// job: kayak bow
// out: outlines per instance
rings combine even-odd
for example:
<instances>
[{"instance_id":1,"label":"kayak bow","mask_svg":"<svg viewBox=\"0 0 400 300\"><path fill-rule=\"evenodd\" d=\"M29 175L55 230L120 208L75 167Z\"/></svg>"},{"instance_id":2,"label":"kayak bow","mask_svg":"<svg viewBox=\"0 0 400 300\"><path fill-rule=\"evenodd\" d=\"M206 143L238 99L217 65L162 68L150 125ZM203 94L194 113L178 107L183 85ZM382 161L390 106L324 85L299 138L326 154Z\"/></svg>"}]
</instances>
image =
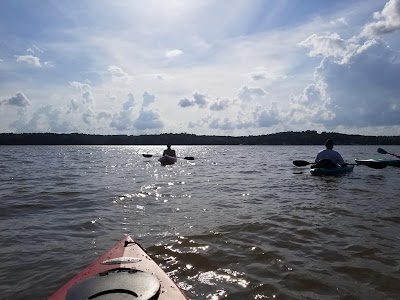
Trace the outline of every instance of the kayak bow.
<instances>
[{"instance_id":1,"label":"kayak bow","mask_svg":"<svg viewBox=\"0 0 400 300\"><path fill-rule=\"evenodd\" d=\"M92 299L100 300L113 299L127 299L148 300L152 299L165 300L175 300L187 299L179 288L155 262L151 259L143 248L129 236L127 236L86 268L74 277L51 296L47 299L52 300L65 300Z\"/></svg>"}]
</instances>

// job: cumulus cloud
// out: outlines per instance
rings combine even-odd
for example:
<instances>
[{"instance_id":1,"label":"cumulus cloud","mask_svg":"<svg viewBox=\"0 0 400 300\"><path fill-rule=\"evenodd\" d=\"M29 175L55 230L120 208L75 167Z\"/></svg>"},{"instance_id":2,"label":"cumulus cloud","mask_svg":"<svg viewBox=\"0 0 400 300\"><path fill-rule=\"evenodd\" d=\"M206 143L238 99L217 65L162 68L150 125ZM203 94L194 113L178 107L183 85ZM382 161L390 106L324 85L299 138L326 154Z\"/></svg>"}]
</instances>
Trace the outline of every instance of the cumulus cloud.
<instances>
[{"instance_id":1,"label":"cumulus cloud","mask_svg":"<svg viewBox=\"0 0 400 300\"><path fill-rule=\"evenodd\" d=\"M227 118L221 119L213 119L208 125L209 128L212 129L220 129L226 131L230 131L235 129L236 128L236 124L234 121L227 119L229 118Z\"/></svg>"},{"instance_id":2,"label":"cumulus cloud","mask_svg":"<svg viewBox=\"0 0 400 300\"><path fill-rule=\"evenodd\" d=\"M347 26L348 24L345 18L344 17L340 17L342 18L339 18L330 22L333 25L345 25Z\"/></svg>"},{"instance_id":3,"label":"cumulus cloud","mask_svg":"<svg viewBox=\"0 0 400 300\"><path fill-rule=\"evenodd\" d=\"M175 49L171 50L167 50L165 54L166 57L169 58L175 58L182 55L183 53L183 51L178 49Z\"/></svg>"},{"instance_id":4,"label":"cumulus cloud","mask_svg":"<svg viewBox=\"0 0 400 300\"><path fill-rule=\"evenodd\" d=\"M77 131L77 128L73 125L71 121L66 118L65 112L61 109L56 108L51 105L46 105L36 110L30 117L26 114L21 115L19 119L15 121L10 124L10 128L14 128L17 133L32 132L52 132L56 133L75 132Z\"/></svg>"},{"instance_id":5,"label":"cumulus cloud","mask_svg":"<svg viewBox=\"0 0 400 300\"><path fill-rule=\"evenodd\" d=\"M246 102L251 101L264 96L268 94L261 88L257 87L250 87L244 86L239 90L238 97L239 99Z\"/></svg>"},{"instance_id":6,"label":"cumulus cloud","mask_svg":"<svg viewBox=\"0 0 400 300\"><path fill-rule=\"evenodd\" d=\"M185 98L179 100L178 105L184 108L193 106L197 105L199 108L203 108L207 107L208 103L208 96L204 94L201 94L197 92L196 91L193 95L193 100L192 100Z\"/></svg>"},{"instance_id":7,"label":"cumulus cloud","mask_svg":"<svg viewBox=\"0 0 400 300\"><path fill-rule=\"evenodd\" d=\"M87 110L87 111L82 114L82 119L84 122L86 124L90 126L90 125L94 125L94 123L96 119L96 115L94 111L90 109Z\"/></svg>"},{"instance_id":8,"label":"cumulus cloud","mask_svg":"<svg viewBox=\"0 0 400 300\"><path fill-rule=\"evenodd\" d=\"M113 115L110 123L110 127L119 130L135 130L160 129L164 127L164 125L161 119L159 112L155 109L149 109L148 106L155 101L155 96L148 93L149 92L144 92L143 97L143 101L142 105L139 110L137 106L133 95L129 93L127 101L123 103L121 108L118 113ZM103 115L105 117L109 116Z\"/></svg>"},{"instance_id":9,"label":"cumulus cloud","mask_svg":"<svg viewBox=\"0 0 400 300\"><path fill-rule=\"evenodd\" d=\"M335 128L340 125L350 127L387 126L400 125L400 87L397 79L400 72L400 58L398 53L394 51L382 41L368 40L361 44L355 44L356 51L349 55L344 52L340 54L346 57L347 64L342 64L343 60L337 61L332 58L344 58L339 55L332 56L328 55L323 58L320 65L314 71L314 82L310 84L304 89L303 93L292 98L292 105L288 117L292 122L305 122L307 119L322 124L328 128ZM344 49L348 48L346 43L351 44L355 42L343 40Z\"/></svg>"},{"instance_id":10,"label":"cumulus cloud","mask_svg":"<svg viewBox=\"0 0 400 300\"><path fill-rule=\"evenodd\" d=\"M160 115L157 110L152 110L142 109L138 117L134 122L133 124L135 129L139 130L154 129L161 129L165 126L161 120Z\"/></svg>"},{"instance_id":11,"label":"cumulus cloud","mask_svg":"<svg viewBox=\"0 0 400 300\"><path fill-rule=\"evenodd\" d=\"M110 124L111 127L118 130L125 130L132 129L133 127L134 112L135 102L134 95L130 94L129 93L127 101L123 103L119 113L118 113L114 115Z\"/></svg>"},{"instance_id":12,"label":"cumulus cloud","mask_svg":"<svg viewBox=\"0 0 400 300\"><path fill-rule=\"evenodd\" d=\"M269 80L275 80L287 78L285 77L287 76L275 74L274 72L269 72L269 71L258 68L259 70L254 71L247 75L254 81Z\"/></svg>"},{"instance_id":13,"label":"cumulus cloud","mask_svg":"<svg viewBox=\"0 0 400 300\"><path fill-rule=\"evenodd\" d=\"M71 86L80 92L81 92L83 103L90 105L94 103L94 100L90 85L86 83L82 83L75 81L71 82L70 81L70 86Z\"/></svg>"},{"instance_id":14,"label":"cumulus cloud","mask_svg":"<svg viewBox=\"0 0 400 300\"><path fill-rule=\"evenodd\" d=\"M31 105L31 101L25 96L23 92L17 92L16 94L11 97L0 101L0 106L3 105L7 105L19 107L26 107Z\"/></svg>"},{"instance_id":15,"label":"cumulus cloud","mask_svg":"<svg viewBox=\"0 0 400 300\"><path fill-rule=\"evenodd\" d=\"M179 100L178 105L184 108L193 106L195 105L195 101L194 100L190 100L186 98L184 98Z\"/></svg>"},{"instance_id":16,"label":"cumulus cloud","mask_svg":"<svg viewBox=\"0 0 400 300\"><path fill-rule=\"evenodd\" d=\"M20 63L26 63L35 67L42 67L42 65L40 61L40 58L32 55L24 55L20 56L17 56L17 57L16 61Z\"/></svg>"},{"instance_id":17,"label":"cumulus cloud","mask_svg":"<svg viewBox=\"0 0 400 300\"><path fill-rule=\"evenodd\" d=\"M220 111L224 110L228 108L230 103L229 99L220 99L210 105L210 110L215 111Z\"/></svg>"},{"instance_id":18,"label":"cumulus cloud","mask_svg":"<svg viewBox=\"0 0 400 300\"><path fill-rule=\"evenodd\" d=\"M103 111L101 111L97 113L96 117L98 121L102 121L107 120L112 118L112 114L109 112Z\"/></svg>"},{"instance_id":19,"label":"cumulus cloud","mask_svg":"<svg viewBox=\"0 0 400 300\"><path fill-rule=\"evenodd\" d=\"M129 78L129 74L125 72L122 68L115 66L109 66L107 70L110 75L117 78Z\"/></svg>"},{"instance_id":20,"label":"cumulus cloud","mask_svg":"<svg viewBox=\"0 0 400 300\"><path fill-rule=\"evenodd\" d=\"M352 56L356 54L360 50L362 46L348 40L345 40L340 37L338 33L332 33L334 34L323 36L319 36L314 34L305 40L299 43L298 45L309 49L310 51L308 55L311 57L327 57L336 58L338 63L344 64L348 63Z\"/></svg>"},{"instance_id":21,"label":"cumulus cloud","mask_svg":"<svg viewBox=\"0 0 400 300\"><path fill-rule=\"evenodd\" d=\"M279 124L280 120L280 114L277 103L274 102L269 109L268 109L261 107L257 107L255 111L253 113L253 117L255 121L256 126L259 127L270 127L274 125Z\"/></svg>"},{"instance_id":22,"label":"cumulus cloud","mask_svg":"<svg viewBox=\"0 0 400 300\"><path fill-rule=\"evenodd\" d=\"M374 36L391 33L396 31L400 29L400 0L389 0L385 5L382 11L374 13L374 18L376 21L365 25L362 32L362 35L369 36Z\"/></svg>"},{"instance_id":23,"label":"cumulus cloud","mask_svg":"<svg viewBox=\"0 0 400 300\"><path fill-rule=\"evenodd\" d=\"M143 107L147 107L148 106L155 101L155 96L150 94L146 91L145 91L143 95Z\"/></svg>"},{"instance_id":24,"label":"cumulus cloud","mask_svg":"<svg viewBox=\"0 0 400 300\"><path fill-rule=\"evenodd\" d=\"M197 104L200 108L204 108L206 107L208 102L207 99L207 95L201 94L196 92L193 96L194 98L195 104Z\"/></svg>"},{"instance_id":25,"label":"cumulus cloud","mask_svg":"<svg viewBox=\"0 0 400 300\"><path fill-rule=\"evenodd\" d=\"M250 77L255 81L262 80L267 78L267 76L265 72L258 72L250 74Z\"/></svg>"}]
</instances>

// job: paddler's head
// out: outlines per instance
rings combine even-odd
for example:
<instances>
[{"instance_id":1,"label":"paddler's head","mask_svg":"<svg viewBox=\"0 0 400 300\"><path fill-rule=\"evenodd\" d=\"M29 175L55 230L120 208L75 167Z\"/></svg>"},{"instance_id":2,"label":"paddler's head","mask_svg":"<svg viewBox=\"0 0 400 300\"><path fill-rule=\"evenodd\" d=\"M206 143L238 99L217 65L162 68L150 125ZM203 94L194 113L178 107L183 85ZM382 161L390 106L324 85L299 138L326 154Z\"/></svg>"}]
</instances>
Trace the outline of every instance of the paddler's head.
<instances>
[{"instance_id":1,"label":"paddler's head","mask_svg":"<svg viewBox=\"0 0 400 300\"><path fill-rule=\"evenodd\" d=\"M325 144L326 148L329 149L333 149L333 144L334 146L333 140L329 139L325 142Z\"/></svg>"}]
</instances>

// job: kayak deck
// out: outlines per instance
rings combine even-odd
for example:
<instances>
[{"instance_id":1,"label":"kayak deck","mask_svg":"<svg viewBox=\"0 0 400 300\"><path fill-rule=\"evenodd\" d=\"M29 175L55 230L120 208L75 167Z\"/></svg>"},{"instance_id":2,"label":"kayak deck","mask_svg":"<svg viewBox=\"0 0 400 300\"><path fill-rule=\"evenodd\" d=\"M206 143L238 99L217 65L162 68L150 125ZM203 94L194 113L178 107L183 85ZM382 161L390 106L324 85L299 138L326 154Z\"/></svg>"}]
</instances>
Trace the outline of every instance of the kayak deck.
<instances>
[{"instance_id":1,"label":"kayak deck","mask_svg":"<svg viewBox=\"0 0 400 300\"><path fill-rule=\"evenodd\" d=\"M140 296L135 299L157 299L162 300L183 299L187 299L179 288L155 262L151 259L143 248L129 236L128 236L97 259L63 286L56 292L48 298L50 300L71 299L103 299L103 295L107 295L104 299L110 299L110 294L113 299L124 299L129 295L133 295Z\"/></svg>"},{"instance_id":2,"label":"kayak deck","mask_svg":"<svg viewBox=\"0 0 400 300\"><path fill-rule=\"evenodd\" d=\"M310 171L311 175L317 176L326 175L331 175L331 176L349 173L353 171L354 167L353 165L348 165L343 167L327 168L311 168Z\"/></svg>"}]
</instances>

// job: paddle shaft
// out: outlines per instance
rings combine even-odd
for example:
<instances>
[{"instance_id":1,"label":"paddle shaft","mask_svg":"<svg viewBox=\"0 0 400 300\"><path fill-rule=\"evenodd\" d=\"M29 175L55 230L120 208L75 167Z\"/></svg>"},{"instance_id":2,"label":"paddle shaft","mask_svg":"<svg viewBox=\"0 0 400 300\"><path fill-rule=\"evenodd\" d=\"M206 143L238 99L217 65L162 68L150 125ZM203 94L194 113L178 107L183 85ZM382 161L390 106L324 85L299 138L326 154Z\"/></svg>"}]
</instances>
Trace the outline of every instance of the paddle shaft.
<instances>
[{"instance_id":1,"label":"paddle shaft","mask_svg":"<svg viewBox=\"0 0 400 300\"><path fill-rule=\"evenodd\" d=\"M382 169L387 167L387 164L386 164L382 162L370 162L366 164L364 164L368 167L376 169ZM307 162L307 161L300 160L296 160L292 163L296 166L306 166L314 163ZM354 164L348 163L345 165L361 165L359 164Z\"/></svg>"},{"instance_id":2,"label":"paddle shaft","mask_svg":"<svg viewBox=\"0 0 400 300\"><path fill-rule=\"evenodd\" d=\"M158 157L162 157L163 156L148 154L142 154L143 157L149 158L154 156ZM194 160L194 157L175 157L177 158L181 158L187 160Z\"/></svg>"}]
</instances>

